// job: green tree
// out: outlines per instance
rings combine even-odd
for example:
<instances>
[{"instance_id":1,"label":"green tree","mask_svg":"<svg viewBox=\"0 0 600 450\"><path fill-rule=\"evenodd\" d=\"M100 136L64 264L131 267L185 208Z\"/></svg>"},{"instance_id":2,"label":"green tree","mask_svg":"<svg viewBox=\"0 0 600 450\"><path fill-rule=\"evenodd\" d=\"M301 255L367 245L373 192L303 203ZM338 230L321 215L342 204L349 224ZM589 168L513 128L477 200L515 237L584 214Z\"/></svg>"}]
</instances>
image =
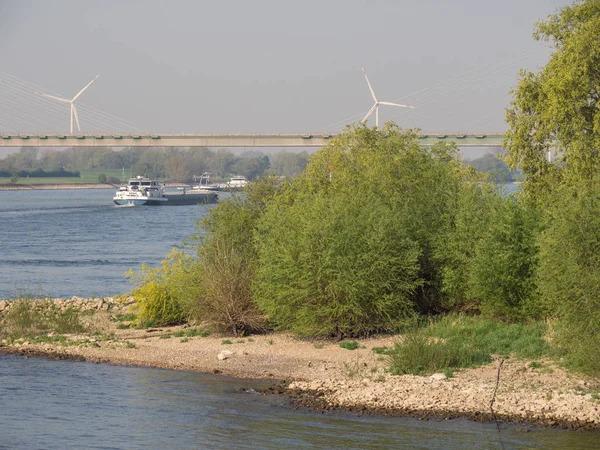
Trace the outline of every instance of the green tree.
<instances>
[{"instance_id":1,"label":"green tree","mask_svg":"<svg viewBox=\"0 0 600 450\"><path fill-rule=\"evenodd\" d=\"M522 201L516 195L508 198L498 198L490 209L488 224L483 231L482 238L476 243L474 255L469 262L470 268L469 292L471 297L478 300L480 310L488 315L510 320L517 320L538 315L536 272L538 265L538 251L537 242L538 232L537 211Z\"/></svg>"},{"instance_id":2,"label":"green tree","mask_svg":"<svg viewBox=\"0 0 600 450\"><path fill-rule=\"evenodd\" d=\"M161 263L158 267L153 268L145 264L142 264L141 272L136 273L131 270L125 274L135 286L132 292L140 309L142 319L155 325L171 325L181 323L189 316L181 305L187 297L194 296L199 289L197 279L189 269L192 265L191 258L175 248Z\"/></svg>"},{"instance_id":3,"label":"green tree","mask_svg":"<svg viewBox=\"0 0 600 450\"><path fill-rule=\"evenodd\" d=\"M303 172L307 165L309 159L306 151L298 153L291 153L283 152L270 156L270 170L276 175L286 177L288 179L298 175Z\"/></svg>"},{"instance_id":4,"label":"green tree","mask_svg":"<svg viewBox=\"0 0 600 450\"><path fill-rule=\"evenodd\" d=\"M487 173L492 181L498 183L504 183L512 181L515 179L514 174L510 170L507 164L501 159L493 153L487 153L486 155L468 162L469 165L473 167L478 171L483 173Z\"/></svg>"},{"instance_id":5,"label":"green tree","mask_svg":"<svg viewBox=\"0 0 600 450\"><path fill-rule=\"evenodd\" d=\"M507 120L510 128L506 135L504 147L508 149L507 158L511 168L520 167L526 175L524 186L526 194L538 200L547 192L562 183L572 184L578 181L591 179L599 168L600 121L600 2L596 0L577 0L572 5L564 7L546 20L537 23L534 34L535 39L546 42L553 48L548 64L536 73L522 71L510 106L507 111ZM549 164L546 154L551 148L558 159L559 164Z\"/></svg>"},{"instance_id":6,"label":"green tree","mask_svg":"<svg viewBox=\"0 0 600 450\"><path fill-rule=\"evenodd\" d=\"M185 157L181 154L173 154L164 161L164 169L166 178L171 181L184 182L188 181L190 177L190 172L188 167L188 163Z\"/></svg>"},{"instance_id":7,"label":"green tree","mask_svg":"<svg viewBox=\"0 0 600 450\"><path fill-rule=\"evenodd\" d=\"M600 373L600 307L600 298L597 294L600 290L600 193L594 185L583 182L579 189L559 188L552 195L546 215L545 228L540 237L540 263L538 275L539 285L547 315L561 319L555 341L559 348L565 352L565 359L582 370L594 373Z\"/></svg>"},{"instance_id":8,"label":"green tree","mask_svg":"<svg viewBox=\"0 0 600 450\"><path fill-rule=\"evenodd\" d=\"M257 237L260 254L259 272L255 289L255 300L269 316L276 327L291 330L305 335L346 337L396 329L401 321L413 313L411 299L418 285L418 246L408 237L405 229L397 226L392 206L375 193L342 191L338 193L322 192L297 198L292 205L271 205L261 221Z\"/></svg>"},{"instance_id":9,"label":"green tree","mask_svg":"<svg viewBox=\"0 0 600 450\"><path fill-rule=\"evenodd\" d=\"M241 158L231 165L231 172L236 174L245 176L248 180L252 180L263 175L270 166L269 158L266 156L261 157L253 157Z\"/></svg>"},{"instance_id":10,"label":"green tree","mask_svg":"<svg viewBox=\"0 0 600 450\"><path fill-rule=\"evenodd\" d=\"M442 270L434 256L449 219L454 198L467 183L478 179L475 172L461 165L456 147L439 144L430 149L420 147L415 131L402 131L391 123L380 130L359 126L349 129L312 156L304 173L293 180L287 189L270 204L260 224L257 239L260 252L259 275L255 293L257 302L277 325L310 333L339 335L368 333L393 329L400 319L413 312L433 313L445 310L441 294ZM371 271L376 266L377 274Z\"/></svg>"}]
</instances>

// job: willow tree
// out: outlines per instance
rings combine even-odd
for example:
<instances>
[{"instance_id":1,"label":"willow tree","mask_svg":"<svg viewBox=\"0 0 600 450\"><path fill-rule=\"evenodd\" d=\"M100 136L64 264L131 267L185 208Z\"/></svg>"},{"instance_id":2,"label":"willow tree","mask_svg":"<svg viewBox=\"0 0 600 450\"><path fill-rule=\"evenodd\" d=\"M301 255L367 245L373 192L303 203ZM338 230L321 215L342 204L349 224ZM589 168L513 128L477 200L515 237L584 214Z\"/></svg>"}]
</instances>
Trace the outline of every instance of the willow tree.
<instances>
[{"instance_id":1,"label":"willow tree","mask_svg":"<svg viewBox=\"0 0 600 450\"><path fill-rule=\"evenodd\" d=\"M526 176L525 192L535 198L559 184L575 185L582 181L590 180L599 167L600 127L600 0L578 0L571 5L559 9L557 13L536 24L534 38L548 44L553 49L548 64L536 73L522 71L510 105L507 111L507 120L510 128L506 135L504 147L508 149L507 160L511 168L521 167ZM546 156L549 149L556 155L556 163L550 163Z\"/></svg>"}]
</instances>

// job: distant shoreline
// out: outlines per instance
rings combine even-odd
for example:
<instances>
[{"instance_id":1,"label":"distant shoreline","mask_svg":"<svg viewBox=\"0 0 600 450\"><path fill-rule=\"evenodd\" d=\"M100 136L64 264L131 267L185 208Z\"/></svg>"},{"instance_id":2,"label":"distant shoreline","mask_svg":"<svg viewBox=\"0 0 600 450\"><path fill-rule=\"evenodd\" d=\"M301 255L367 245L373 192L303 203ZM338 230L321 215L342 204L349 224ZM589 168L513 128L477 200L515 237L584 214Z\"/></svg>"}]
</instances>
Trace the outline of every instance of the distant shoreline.
<instances>
[{"instance_id":1,"label":"distant shoreline","mask_svg":"<svg viewBox=\"0 0 600 450\"><path fill-rule=\"evenodd\" d=\"M119 187L117 186L106 184L98 184L46 184L24 185L15 184L9 185L0 185L0 191L32 190L55 190L78 189L114 189Z\"/></svg>"}]
</instances>

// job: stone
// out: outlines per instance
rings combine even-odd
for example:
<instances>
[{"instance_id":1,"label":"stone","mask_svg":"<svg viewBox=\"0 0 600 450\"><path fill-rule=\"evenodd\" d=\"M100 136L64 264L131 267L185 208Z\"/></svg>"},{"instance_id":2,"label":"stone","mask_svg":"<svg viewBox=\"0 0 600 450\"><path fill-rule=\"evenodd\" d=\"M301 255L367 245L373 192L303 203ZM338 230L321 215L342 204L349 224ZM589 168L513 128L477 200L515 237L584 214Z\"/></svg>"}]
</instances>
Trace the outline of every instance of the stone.
<instances>
[{"instance_id":1,"label":"stone","mask_svg":"<svg viewBox=\"0 0 600 450\"><path fill-rule=\"evenodd\" d=\"M446 379L447 377L445 374L441 373L435 373L429 377L430 379L436 381L440 381Z\"/></svg>"},{"instance_id":2,"label":"stone","mask_svg":"<svg viewBox=\"0 0 600 450\"><path fill-rule=\"evenodd\" d=\"M221 351L217 356L218 359L221 360L225 360L231 357L234 353L234 352L227 350L223 350L225 351Z\"/></svg>"}]
</instances>

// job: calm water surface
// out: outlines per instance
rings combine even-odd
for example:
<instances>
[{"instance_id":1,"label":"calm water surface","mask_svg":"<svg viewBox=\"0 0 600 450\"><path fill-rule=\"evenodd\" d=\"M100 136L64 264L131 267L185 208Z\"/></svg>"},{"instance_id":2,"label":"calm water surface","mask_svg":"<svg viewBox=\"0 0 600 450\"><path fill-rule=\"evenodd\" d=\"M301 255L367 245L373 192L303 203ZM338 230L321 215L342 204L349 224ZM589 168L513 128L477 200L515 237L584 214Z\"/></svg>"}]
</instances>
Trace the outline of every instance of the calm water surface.
<instances>
[{"instance_id":1,"label":"calm water surface","mask_svg":"<svg viewBox=\"0 0 600 450\"><path fill-rule=\"evenodd\" d=\"M117 207L112 204L113 189L0 191L0 246L2 254L0 261L0 298L12 298L19 292L43 293L55 297L88 296L108 296L127 292L132 287L123 274L131 268L138 270L142 263L157 265L174 246L178 246L194 232L195 223L214 205L202 206L197 205L164 207Z\"/></svg>"},{"instance_id":2,"label":"calm water surface","mask_svg":"<svg viewBox=\"0 0 600 450\"><path fill-rule=\"evenodd\" d=\"M486 448L522 448L571 449L596 448L600 436L593 433L535 429L527 433L508 427L499 435L494 425L473 423L466 421L419 421L411 419L355 416L345 414L325 415L308 411L298 411L288 408L286 398L240 391L265 387L264 382L158 369L125 367L0 355L0 448L13 449L271 449L303 448L366 449L401 448L446 449Z\"/></svg>"},{"instance_id":3,"label":"calm water surface","mask_svg":"<svg viewBox=\"0 0 600 450\"><path fill-rule=\"evenodd\" d=\"M460 421L418 421L410 419L377 417L358 417L346 414L324 415L308 411L295 411L288 407L286 398L242 392L238 388L254 389L264 386L266 382L242 380L194 373L0 355L0 449L189 449L199 448L232 449L328 448L351 449L408 448L525 448L570 449L598 448L600 434L539 429L526 433L509 426L499 435L494 425ZM111 204L112 190L66 190L62 191L0 191L0 298L13 297L16 289L64 297L119 294L130 290L130 284L122 275L130 268L138 269L142 263L157 265L171 249L193 233L196 220L206 214L207 208L198 206L118 208Z\"/></svg>"}]
</instances>

